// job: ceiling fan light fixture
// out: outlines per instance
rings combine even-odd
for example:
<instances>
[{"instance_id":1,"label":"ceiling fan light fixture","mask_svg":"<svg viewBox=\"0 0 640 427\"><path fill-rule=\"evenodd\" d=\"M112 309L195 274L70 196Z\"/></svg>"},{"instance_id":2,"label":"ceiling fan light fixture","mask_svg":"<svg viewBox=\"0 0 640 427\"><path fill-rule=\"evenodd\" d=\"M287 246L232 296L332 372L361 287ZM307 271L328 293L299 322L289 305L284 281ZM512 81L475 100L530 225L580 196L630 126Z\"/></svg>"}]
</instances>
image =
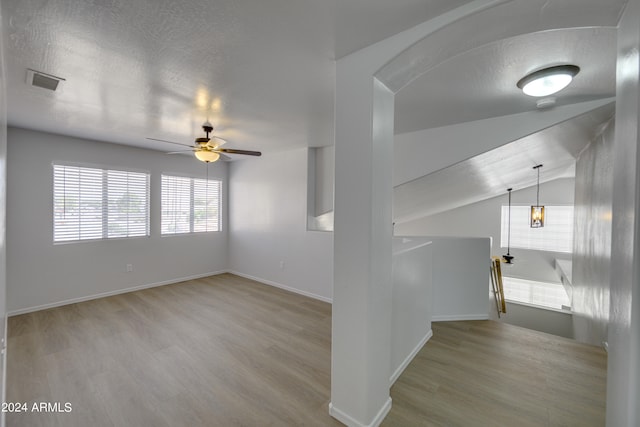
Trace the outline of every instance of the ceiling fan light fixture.
<instances>
[{"instance_id":1,"label":"ceiling fan light fixture","mask_svg":"<svg viewBox=\"0 0 640 427\"><path fill-rule=\"evenodd\" d=\"M558 92L568 86L581 69L577 66L573 65L561 65L542 69L529 74L524 77L517 82L517 86L527 95L535 97L544 97Z\"/></svg>"},{"instance_id":2,"label":"ceiling fan light fixture","mask_svg":"<svg viewBox=\"0 0 640 427\"><path fill-rule=\"evenodd\" d=\"M194 153L196 158L201 161L208 163L217 161L220 157L221 156L217 153L213 151L207 150L199 150Z\"/></svg>"}]
</instances>

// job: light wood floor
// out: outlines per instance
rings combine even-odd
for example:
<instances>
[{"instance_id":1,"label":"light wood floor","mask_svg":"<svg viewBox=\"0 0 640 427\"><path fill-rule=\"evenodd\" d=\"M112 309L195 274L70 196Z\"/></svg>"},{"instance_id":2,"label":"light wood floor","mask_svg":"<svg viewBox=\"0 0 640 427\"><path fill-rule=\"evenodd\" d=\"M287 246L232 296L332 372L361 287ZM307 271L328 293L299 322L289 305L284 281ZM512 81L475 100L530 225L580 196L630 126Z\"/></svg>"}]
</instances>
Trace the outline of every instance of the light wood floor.
<instances>
[{"instance_id":1,"label":"light wood floor","mask_svg":"<svg viewBox=\"0 0 640 427\"><path fill-rule=\"evenodd\" d=\"M7 394L9 402L71 402L72 413L7 413L7 426L122 427L190 426L340 426L328 413L330 386L330 355L331 305L226 274L13 317L9 319ZM393 407L383 426L604 426L604 394L606 355L598 348L500 323L487 321L433 323L434 335L392 389Z\"/></svg>"},{"instance_id":2,"label":"light wood floor","mask_svg":"<svg viewBox=\"0 0 640 427\"><path fill-rule=\"evenodd\" d=\"M248 426L338 426L342 425L329 416L331 305L226 274L217 276L110 297L9 318L8 382L7 397L10 402L71 402L73 412L61 414L7 414L8 426L100 427L105 426L139 427Z\"/></svg>"},{"instance_id":3,"label":"light wood floor","mask_svg":"<svg viewBox=\"0 0 640 427\"><path fill-rule=\"evenodd\" d=\"M606 377L606 353L599 347L583 345L572 340L493 321L462 321L432 323L433 335L392 388L393 407L382 426L461 426L486 427L505 426L530 427L553 426L600 427L605 425Z\"/></svg>"}]
</instances>

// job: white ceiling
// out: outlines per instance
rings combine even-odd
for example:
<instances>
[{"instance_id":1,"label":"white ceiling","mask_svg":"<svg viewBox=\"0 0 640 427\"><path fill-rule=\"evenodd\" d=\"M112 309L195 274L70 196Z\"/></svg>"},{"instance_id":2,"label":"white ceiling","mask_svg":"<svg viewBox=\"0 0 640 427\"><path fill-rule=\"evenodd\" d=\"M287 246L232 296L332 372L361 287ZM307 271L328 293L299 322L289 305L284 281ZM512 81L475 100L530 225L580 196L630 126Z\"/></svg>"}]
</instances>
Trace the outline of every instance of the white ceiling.
<instances>
[{"instance_id":1,"label":"white ceiling","mask_svg":"<svg viewBox=\"0 0 640 427\"><path fill-rule=\"evenodd\" d=\"M174 145L145 139L149 137L187 143L201 135L201 123L210 119L218 135L229 140L228 147L264 151L333 144L335 60L468 2L468 0L217 0L1 0L9 125L172 152ZM570 10L580 6L591 11L593 26L570 30L548 31L506 39L458 54L434 66L398 93L396 100L396 133L406 132L534 110L534 100L521 94L514 83L526 73L551 64L574 63L583 68L573 84L558 96L558 105L611 96L614 92L616 19L627 1L607 0L606 12L597 0L551 0L544 2L513 0L511 10L522 14L506 17L512 24L519 20L550 20L559 27L572 17L558 13L548 16L549 10ZM66 78L61 90L54 93L26 85L26 73L29 68ZM541 164L555 152L538 152ZM449 186L448 175L439 183ZM544 137L553 139L553 132L546 132Z\"/></svg>"},{"instance_id":2,"label":"white ceiling","mask_svg":"<svg viewBox=\"0 0 640 427\"><path fill-rule=\"evenodd\" d=\"M526 95L516 86L517 81L529 73L550 65L572 64L580 66L581 70L569 87L557 95L556 106L615 96L616 28L579 28L540 32L501 40L453 57L431 69L398 92L396 96L396 110L395 121L396 133L402 133L536 110L536 99Z\"/></svg>"},{"instance_id":3,"label":"white ceiling","mask_svg":"<svg viewBox=\"0 0 640 427\"><path fill-rule=\"evenodd\" d=\"M536 184L537 174L532 168L542 163L540 182L575 176L575 162L580 153L611 118L614 114L615 104L611 103L556 125L420 178L398 186L394 190L394 221L400 223L439 213L500 195L505 193L507 188L519 190Z\"/></svg>"},{"instance_id":4,"label":"white ceiling","mask_svg":"<svg viewBox=\"0 0 640 427\"><path fill-rule=\"evenodd\" d=\"M298 146L324 146L333 144L333 101L335 58L385 38L465 2L461 0L351 0L329 1L301 0L293 2L278 0L49 0L2 0L9 105L8 120L11 125L87 138L171 151L174 146L145 140L149 137L189 143L201 133L201 124L208 119L215 125L218 135L230 141L229 147L262 150L274 150ZM25 85L28 67L67 79L59 94Z\"/></svg>"}]
</instances>

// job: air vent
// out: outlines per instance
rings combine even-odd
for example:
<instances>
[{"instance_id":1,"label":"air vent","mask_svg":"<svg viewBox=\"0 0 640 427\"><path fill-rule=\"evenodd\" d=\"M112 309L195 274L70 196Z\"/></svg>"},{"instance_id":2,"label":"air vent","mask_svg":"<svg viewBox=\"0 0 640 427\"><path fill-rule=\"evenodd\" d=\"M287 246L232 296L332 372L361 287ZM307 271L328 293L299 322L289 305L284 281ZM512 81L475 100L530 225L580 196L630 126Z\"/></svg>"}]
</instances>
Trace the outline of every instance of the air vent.
<instances>
[{"instance_id":1,"label":"air vent","mask_svg":"<svg viewBox=\"0 0 640 427\"><path fill-rule=\"evenodd\" d=\"M59 88L60 84L66 80L64 78L58 77L45 73L34 70L28 69L27 72L27 83L30 85L48 90L55 91Z\"/></svg>"}]
</instances>

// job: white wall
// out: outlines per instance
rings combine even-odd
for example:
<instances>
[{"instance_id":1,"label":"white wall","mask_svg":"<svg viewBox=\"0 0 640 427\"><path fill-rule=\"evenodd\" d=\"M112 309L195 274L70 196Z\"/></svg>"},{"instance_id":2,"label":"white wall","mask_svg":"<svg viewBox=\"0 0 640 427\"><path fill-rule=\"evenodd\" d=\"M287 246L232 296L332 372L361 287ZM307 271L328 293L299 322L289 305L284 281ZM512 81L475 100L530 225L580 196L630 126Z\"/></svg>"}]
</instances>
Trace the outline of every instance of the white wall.
<instances>
[{"instance_id":1,"label":"white wall","mask_svg":"<svg viewBox=\"0 0 640 427\"><path fill-rule=\"evenodd\" d=\"M307 177L308 157L307 148L275 153L266 153L258 159L249 159L233 163L230 168L229 209L230 233L229 250L229 269L235 273L327 301L332 299L333 251L333 233L307 231Z\"/></svg>"},{"instance_id":2,"label":"white wall","mask_svg":"<svg viewBox=\"0 0 640 427\"><path fill-rule=\"evenodd\" d=\"M534 330L567 338L573 338L572 313L539 308L516 303L506 302L506 309L507 313L498 318L495 308L495 302L492 298L491 303L491 319Z\"/></svg>"},{"instance_id":3,"label":"white wall","mask_svg":"<svg viewBox=\"0 0 640 427\"><path fill-rule=\"evenodd\" d=\"M172 173L205 178L206 173L205 164L189 156L170 156L160 152L97 142L9 127L8 138L7 241L7 302L9 312L27 311L32 309L153 284L171 282L227 270L227 236L226 205L227 164L220 162L210 165L209 177L224 180L222 232L160 237L160 185L162 173ZM61 244L53 245L52 192L52 162L75 162L117 168L130 168L149 171L151 175L151 237ZM134 272L125 273L125 264L132 264Z\"/></svg>"},{"instance_id":4,"label":"white wall","mask_svg":"<svg viewBox=\"0 0 640 427\"><path fill-rule=\"evenodd\" d=\"M501 207L509 202L506 190L504 196L497 197L431 216L401 224L395 224L395 235L449 236L470 237L488 237L492 238L491 255L500 256L506 253L506 248L500 248L501 218ZM515 256L514 265L504 266L503 275L545 282L559 283L560 279L555 270L554 258L571 259L570 254L564 254L511 248L510 253ZM574 179L560 179L546 183L540 185L540 201L546 205L572 205L574 200ZM512 205L529 205L536 200L536 187L531 187L520 190L516 189L512 193Z\"/></svg>"},{"instance_id":5,"label":"white wall","mask_svg":"<svg viewBox=\"0 0 640 427\"><path fill-rule=\"evenodd\" d=\"M432 278L433 260L432 245L430 240L426 238L393 238L393 257L392 266L393 272L391 344L391 384L395 381L431 336L431 320L433 309L433 287Z\"/></svg>"},{"instance_id":6,"label":"white wall","mask_svg":"<svg viewBox=\"0 0 640 427\"><path fill-rule=\"evenodd\" d=\"M490 285L490 243L488 238L475 238L441 237L427 236L432 241L433 259L433 321L470 320L489 319L489 304L487 298Z\"/></svg>"},{"instance_id":7,"label":"white wall","mask_svg":"<svg viewBox=\"0 0 640 427\"><path fill-rule=\"evenodd\" d=\"M3 20L0 12L0 341L0 401L5 402L6 364L6 352L5 348L6 338L6 315L7 311L6 306L6 172L7 158L6 159L7 139L6 102L5 73L3 49ZM0 426L5 426L5 415L4 412L0 415Z\"/></svg>"},{"instance_id":8,"label":"white wall","mask_svg":"<svg viewBox=\"0 0 640 427\"><path fill-rule=\"evenodd\" d=\"M616 100L616 115L613 170L611 275L610 312L608 329L607 426L611 427L640 425L640 330L640 213L640 158L640 134L639 130L640 112L640 0L630 0L619 25Z\"/></svg>"},{"instance_id":9,"label":"white wall","mask_svg":"<svg viewBox=\"0 0 640 427\"><path fill-rule=\"evenodd\" d=\"M574 335L577 340L594 345L601 345L607 338L607 327L609 314L610 269L611 257L611 219L613 176L613 154L614 124L612 120L603 132L595 138L579 156L576 167L575 219L572 276L572 303Z\"/></svg>"}]
</instances>

